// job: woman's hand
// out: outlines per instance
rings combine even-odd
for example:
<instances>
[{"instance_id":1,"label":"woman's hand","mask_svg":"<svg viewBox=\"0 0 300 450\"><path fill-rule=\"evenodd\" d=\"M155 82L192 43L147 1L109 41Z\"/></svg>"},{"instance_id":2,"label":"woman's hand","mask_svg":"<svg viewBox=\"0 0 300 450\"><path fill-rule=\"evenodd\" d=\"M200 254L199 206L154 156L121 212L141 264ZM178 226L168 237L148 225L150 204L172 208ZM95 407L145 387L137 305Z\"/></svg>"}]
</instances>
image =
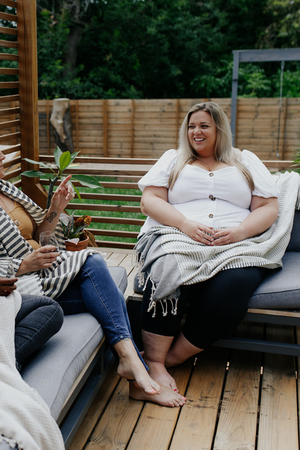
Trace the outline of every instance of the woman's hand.
<instances>
[{"instance_id":1,"label":"woman's hand","mask_svg":"<svg viewBox=\"0 0 300 450\"><path fill-rule=\"evenodd\" d=\"M243 229L239 226L236 227L230 227L222 229L217 231L215 229L214 234L214 241L213 245L215 246L219 246L233 243L241 241L245 239L246 237Z\"/></svg>"},{"instance_id":2,"label":"woman's hand","mask_svg":"<svg viewBox=\"0 0 300 450\"><path fill-rule=\"evenodd\" d=\"M8 296L12 291L16 289L16 287L15 283L17 282L18 278L14 278L16 277L12 278L0 278L0 296Z\"/></svg>"},{"instance_id":3,"label":"woman's hand","mask_svg":"<svg viewBox=\"0 0 300 450\"><path fill-rule=\"evenodd\" d=\"M57 211L61 212L66 208L68 204L74 197L75 196L73 190L72 185L68 183L72 176L73 175L69 175L62 181L54 193L52 199L50 209L54 209Z\"/></svg>"},{"instance_id":4,"label":"woman's hand","mask_svg":"<svg viewBox=\"0 0 300 450\"><path fill-rule=\"evenodd\" d=\"M51 267L53 263L59 255L59 252L56 251L56 247L51 245L47 245L35 250L31 254L24 258L24 259L20 265L18 270L17 275L20 275L32 272L34 272Z\"/></svg>"},{"instance_id":5,"label":"woman's hand","mask_svg":"<svg viewBox=\"0 0 300 450\"><path fill-rule=\"evenodd\" d=\"M198 222L187 219L183 221L179 230L186 234L191 238L196 241L202 243L206 245L214 245L214 232L211 228L204 225Z\"/></svg>"}]
</instances>

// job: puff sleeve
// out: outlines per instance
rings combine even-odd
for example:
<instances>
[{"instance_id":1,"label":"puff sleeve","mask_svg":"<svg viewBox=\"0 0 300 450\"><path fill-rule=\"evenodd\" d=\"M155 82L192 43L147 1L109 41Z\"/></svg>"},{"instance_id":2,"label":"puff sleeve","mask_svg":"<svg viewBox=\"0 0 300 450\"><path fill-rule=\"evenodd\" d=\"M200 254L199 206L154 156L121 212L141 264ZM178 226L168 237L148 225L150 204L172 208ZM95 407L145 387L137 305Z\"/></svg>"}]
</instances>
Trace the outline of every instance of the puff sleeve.
<instances>
[{"instance_id":1,"label":"puff sleeve","mask_svg":"<svg viewBox=\"0 0 300 450\"><path fill-rule=\"evenodd\" d=\"M242 150L242 162L252 175L255 186L255 188L251 195L255 196L264 197L264 198L277 197L279 196L279 190L274 178L270 172L255 154L247 150Z\"/></svg>"},{"instance_id":2,"label":"puff sleeve","mask_svg":"<svg viewBox=\"0 0 300 450\"><path fill-rule=\"evenodd\" d=\"M149 170L147 174L142 177L138 183L139 188L142 192L146 187L151 186L163 187L168 188L169 186L169 179L170 173L176 161L177 156L177 152L174 148L170 150L166 151L150 170Z\"/></svg>"}]
</instances>

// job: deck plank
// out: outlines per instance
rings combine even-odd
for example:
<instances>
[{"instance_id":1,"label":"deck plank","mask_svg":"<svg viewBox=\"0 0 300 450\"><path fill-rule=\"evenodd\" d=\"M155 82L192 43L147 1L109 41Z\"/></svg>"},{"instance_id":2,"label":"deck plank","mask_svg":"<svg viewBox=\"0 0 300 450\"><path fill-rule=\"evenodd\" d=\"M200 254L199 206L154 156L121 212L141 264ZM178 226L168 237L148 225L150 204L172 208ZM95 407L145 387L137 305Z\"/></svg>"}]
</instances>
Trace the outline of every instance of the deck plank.
<instances>
[{"instance_id":1,"label":"deck plank","mask_svg":"<svg viewBox=\"0 0 300 450\"><path fill-rule=\"evenodd\" d=\"M251 450L255 448L257 421L260 388L261 354L257 352L248 352L236 350L231 352L229 369L224 391L220 416L213 448L216 450L229 450L236 449ZM262 338L264 326L246 323L242 323L239 328L239 336L245 335L257 338Z\"/></svg>"},{"instance_id":2,"label":"deck plank","mask_svg":"<svg viewBox=\"0 0 300 450\"><path fill-rule=\"evenodd\" d=\"M144 405L144 402L140 401L136 401L129 398L128 393L129 385L127 380L122 379L114 392L110 402L97 425L91 436L89 444L86 446L86 450L120 450L125 449Z\"/></svg>"},{"instance_id":3,"label":"deck plank","mask_svg":"<svg viewBox=\"0 0 300 450\"><path fill-rule=\"evenodd\" d=\"M228 350L213 348L204 352L198 356L196 365L192 375L186 395L187 401L186 405L182 408L173 438L170 450L179 450L210 449L213 441L218 415L222 392L223 382L227 372L226 368L228 357Z\"/></svg>"},{"instance_id":4,"label":"deck plank","mask_svg":"<svg viewBox=\"0 0 300 450\"><path fill-rule=\"evenodd\" d=\"M299 449L298 437L297 402L297 396L294 358L290 356L266 354L265 359L262 385L261 406L259 421L259 430L257 450L294 450ZM292 327L285 327L273 325L267 327L267 338L274 340L279 340L283 342L293 342L293 331Z\"/></svg>"},{"instance_id":5,"label":"deck plank","mask_svg":"<svg viewBox=\"0 0 300 450\"><path fill-rule=\"evenodd\" d=\"M120 380L120 377L116 374L117 363L114 363L107 376L101 388L95 398L92 404L79 429L73 439L69 447L69 450L82 450L86 444L94 428L98 422L103 412L108 404L111 397L116 387Z\"/></svg>"}]
</instances>

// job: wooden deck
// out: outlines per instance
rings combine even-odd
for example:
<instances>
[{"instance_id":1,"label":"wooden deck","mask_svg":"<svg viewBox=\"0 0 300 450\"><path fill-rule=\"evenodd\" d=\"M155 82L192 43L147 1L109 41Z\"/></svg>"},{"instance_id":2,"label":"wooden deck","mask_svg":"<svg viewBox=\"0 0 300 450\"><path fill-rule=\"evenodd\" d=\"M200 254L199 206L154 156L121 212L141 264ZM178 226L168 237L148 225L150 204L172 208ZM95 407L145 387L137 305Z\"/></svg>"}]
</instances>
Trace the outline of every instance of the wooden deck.
<instances>
[{"instance_id":1,"label":"wooden deck","mask_svg":"<svg viewBox=\"0 0 300 450\"><path fill-rule=\"evenodd\" d=\"M128 396L128 381L119 378L115 371L116 367L112 368L81 426L69 448L71 450L150 450L199 450L299 450L298 395L298 358L243 351L212 348L199 355L196 360L189 360L184 364L175 368L171 372L176 379L181 394L186 396L188 402L181 408L168 408L145 402L131 400ZM284 326L267 326L243 322L238 331L239 335L252 335L259 338L264 334L271 339L276 338L286 342L300 339L299 330ZM132 282L134 275L132 253L125 250L102 249L109 265L123 265L128 271L128 288L126 294L129 298L132 294Z\"/></svg>"}]
</instances>

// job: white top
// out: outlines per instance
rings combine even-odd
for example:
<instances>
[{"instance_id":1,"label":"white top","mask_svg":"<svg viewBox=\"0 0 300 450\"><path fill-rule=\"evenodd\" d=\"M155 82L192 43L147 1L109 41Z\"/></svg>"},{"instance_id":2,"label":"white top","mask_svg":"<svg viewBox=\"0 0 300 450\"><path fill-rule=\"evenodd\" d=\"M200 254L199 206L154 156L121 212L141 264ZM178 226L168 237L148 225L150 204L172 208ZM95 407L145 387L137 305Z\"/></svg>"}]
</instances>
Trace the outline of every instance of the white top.
<instances>
[{"instance_id":1,"label":"white top","mask_svg":"<svg viewBox=\"0 0 300 450\"><path fill-rule=\"evenodd\" d=\"M257 196L266 198L279 196L279 191L270 172L255 154L243 149L241 161L252 175L255 187L252 193L244 176L234 165L210 172L195 165L186 165L181 172L172 189L168 191L168 202L172 205L187 218L215 228L237 226L250 214L250 207L252 196ZM142 191L148 186L169 187L169 176L177 157L177 151L172 149L167 151L138 183L139 187ZM161 224L149 217L141 229L141 235L153 226Z\"/></svg>"}]
</instances>

